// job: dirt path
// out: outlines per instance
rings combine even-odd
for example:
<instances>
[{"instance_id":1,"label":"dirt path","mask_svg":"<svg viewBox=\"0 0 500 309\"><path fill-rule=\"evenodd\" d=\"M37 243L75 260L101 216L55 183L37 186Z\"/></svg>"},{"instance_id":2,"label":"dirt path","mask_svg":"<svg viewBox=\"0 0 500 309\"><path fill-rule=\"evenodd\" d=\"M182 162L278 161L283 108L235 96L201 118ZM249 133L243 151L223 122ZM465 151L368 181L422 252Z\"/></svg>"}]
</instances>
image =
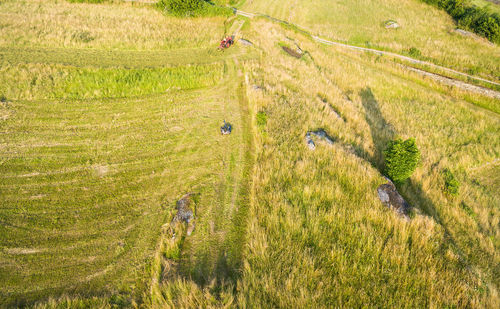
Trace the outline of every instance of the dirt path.
<instances>
[{"instance_id":1,"label":"dirt path","mask_svg":"<svg viewBox=\"0 0 500 309\"><path fill-rule=\"evenodd\" d=\"M264 17L276 22L293 26L305 34L310 35L313 40L320 43L332 46L337 46L354 50L373 53L379 55L395 58L417 65L425 66L446 72L462 76L466 78L486 83L500 87L500 83L488 80L480 77L474 76L448 68L440 66L435 64L394 53L356 46L332 41L324 39L318 36L311 35L310 32L299 26L267 15L246 12L234 9L235 14L250 18L259 17ZM495 98L500 98L500 92L488 88L482 87L459 80L444 76L424 70L406 66L407 69L429 77L448 85L452 85L456 87L467 91L479 93L483 95Z\"/></svg>"},{"instance_id":2,"label":"dirt path","mask_svg":"<svg viewBox=\"0 0 500 309\"><path fill-rule=\"evenodd\" d=\"M500 99L500 92L485 88L466 83L462 81L454 79L437 74L432 73L419 69L407 66L402 66L406 69L417 73L423 76L427 76L444 84L457 87L465 90L482 94L493 98Z\"/></svg>"}]
</instances>

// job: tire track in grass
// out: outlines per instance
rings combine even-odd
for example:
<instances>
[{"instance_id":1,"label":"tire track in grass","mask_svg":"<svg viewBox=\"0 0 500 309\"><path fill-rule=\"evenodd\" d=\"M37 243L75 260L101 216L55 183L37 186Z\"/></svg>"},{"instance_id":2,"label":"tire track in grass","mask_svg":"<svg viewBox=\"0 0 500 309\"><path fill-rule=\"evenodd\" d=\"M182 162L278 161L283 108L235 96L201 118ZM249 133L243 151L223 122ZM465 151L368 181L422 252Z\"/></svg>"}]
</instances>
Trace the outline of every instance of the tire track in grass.
<instances>
[{"instance_id":1,"label":"tire track in grass","mask_svg":"<svg viewBox=\"0 0 500 309\"><path fill-rule=\"evenodd\" d=\"M244 243L246 238L246 225L250 196L250 176L253 165L253 139L250 114L242 70L237 68L239 62L228 60L225 87L220 87L216 90L228 94L221 102L223 113L233 125L233 133L228 136L221 136L218 145L222 150L218 158L221 167L211 187L201 192L200 203L196 203L196 229L190 237L180 237L176 241L167 231L163 230L153 266L151 286L146 302L151 301L153 307L162 307L172 305L176 301L168 296L170 286L175 290L180 279L195 283L202 289L208 286L220 290L235 285L240 273ZM176 248L181 248L181 257L177 259L168 257L168 253ZM166 220L172 219L169 215Z\"/></svg>"},{"instance_id":2,"label":"tire track in grass","mask_svg":"<svg viewBox=\"0 0 500 309\"><path fill-rule=\"evenodd\" d=\"M247 184L250 148L248 141L250 136L247 104L242 94L242 81L236 69L237 62L227 61L228 70L226 82L227 90L231 92L231 101L236 100L238 113L231 112L231 108L224 106L225 113L232 118L225 119L233 123L235 131L229 136L222 137L221 147L224 147L224 152L222 165L224 169L219 174L219 182L214 190L217 200L203 213L198 213L201 226L193 239L187 239L186 248L189 252L184 252L190 256L185 265L181 262L180 269L184 268L184 272L191 273L195 280L202 285L207 283L214 279L221 281L231 280L235 277L239 263L237 258L241 256L240 244L234 242L243 231L239 228L242 224L241 215L247 207L245 199L240 198Z\"/></svg>"}]
</instances>

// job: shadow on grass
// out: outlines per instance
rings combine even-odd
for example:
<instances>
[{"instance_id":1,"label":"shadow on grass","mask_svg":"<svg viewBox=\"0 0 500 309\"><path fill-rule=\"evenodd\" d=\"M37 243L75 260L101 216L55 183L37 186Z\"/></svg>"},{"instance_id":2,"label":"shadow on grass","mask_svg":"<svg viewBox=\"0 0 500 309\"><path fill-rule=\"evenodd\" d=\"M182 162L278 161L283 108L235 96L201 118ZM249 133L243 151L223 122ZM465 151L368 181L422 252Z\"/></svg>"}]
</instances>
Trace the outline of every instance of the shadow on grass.
<instances>
[{"instance_id":1,"label":"shadow on grass","mask_svg":"<svg viewBox=\"0 0 500 309\"><path fill-rule=\"evenodd\" d=\"M365 117L370 129L371 134L375 149L374 153L371 157L365 153L363 155L372 165L378 169L381 174L384 174L384 157L383 152L388 143L396 137L396 133L394 127L389 123L384 118L379 105L371 89L368 87L361 90L360 94L362 101L362 105L365 110ZM398 190L411 205L417 205L425 214L434 218L437 223L443 225L443 222L432 201L423 190L421 184L416 183L414 180L410 179L402 184L396 184Z\"/></svg>"},{"instance_id":2,"label":"shadow on grass","mask_svg":"<svg viewBox=\"0 0 500 309\"><path fill-rule=\"evenodd\" d=\"M373 156L366 158L383 174L384 160L383 152L389 141L393 140L396 134L393 126L386 121L381 112L379 104L375 98L371 89L368 87L360 91L360 95L362 100L362 105L365 110L365 118L370 128L370 130L375 149Z\"/></svg>"},{"instance_id":3,"label":"shadow on grass","mask_svg":"<svg viewBox=\"0 0 500 309\"><path fill-rule=\"evenodd\" d=\"M371 89L368 87L360 91L362 102L366 115L366 120L370 128L371 134L375 148L375 153L371 156L364 153L357 153L367 160L383 174L384 164L384 157L383 152L389 141L393 140L397 136L394 127L389 123L384 118L379 105ZM443 227L445 240L440 247L441 251L444 255L449 245L460 255L460 262L463 267L470 269L469 264L466 260L466 256L462 251L453 237L431 198L427 194L424 190L421 184L410 178L401 184L396 184L397 189L409 204L419 209L426 215L433 218L437 223ZM362 149L359 146L355 149Z\"/></svg>"}]
</instances>

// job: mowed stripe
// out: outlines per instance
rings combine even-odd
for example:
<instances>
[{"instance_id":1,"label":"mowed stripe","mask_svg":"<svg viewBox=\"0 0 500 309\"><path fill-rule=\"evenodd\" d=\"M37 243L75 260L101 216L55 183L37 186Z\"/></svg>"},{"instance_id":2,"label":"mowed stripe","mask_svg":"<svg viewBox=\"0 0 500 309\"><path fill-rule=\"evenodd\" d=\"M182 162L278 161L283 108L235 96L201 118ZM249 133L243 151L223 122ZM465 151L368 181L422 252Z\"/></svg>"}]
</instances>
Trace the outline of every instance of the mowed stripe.
<instances>
[{"instance_id":1,"label":"mowed stripe","mask_svg":"<svg viewBox=\"0 0 500 309\"><path fill-rule=\"evenodd\" d=\"M153 50L117 50L62 48L21 48L13 46L4 46L0 48L0 62L12 64L25 63L56 64L69 65L79 67L96 67L103 68L110 67L143 68L166 67L179 65L196 64L207 64L224 61L228 58L240 57L249 58L257 56L242 47L235 46L224 52L217 51L217 46L193 49Z\"/></svg>"}]
</instances>

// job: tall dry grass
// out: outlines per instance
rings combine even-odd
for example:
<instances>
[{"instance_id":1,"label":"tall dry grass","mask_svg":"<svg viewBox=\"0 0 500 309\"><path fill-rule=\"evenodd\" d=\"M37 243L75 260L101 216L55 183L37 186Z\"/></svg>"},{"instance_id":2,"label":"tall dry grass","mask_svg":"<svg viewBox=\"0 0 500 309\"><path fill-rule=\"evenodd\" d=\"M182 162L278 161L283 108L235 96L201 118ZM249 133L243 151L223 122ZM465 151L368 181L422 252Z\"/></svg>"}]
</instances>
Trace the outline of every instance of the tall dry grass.
<instances>
[{"instance_id":1,"label":"tall dry grass","mask_svg":"<svg viewBox=\"0 0 500 309\"><path fill-rule=\"evenodd\" d=\"M69 47L111 49L167 49L190 48L217 44L224 31L222 17L213 17L190 19L186 19L167 16L149 6L138 6L126 2L97 4L81 3L70 3L65 1L45 0L33 1L5 1L0 3L0 45L59 47Z\"/></svg>"},{"instance_id":2,"label":"tall dry grass","mask_svg":"<svg viewBox=\"0 0 500 309\"><path fill-rule=\"evenodd\" d=\"M460 94L442 90L441 86L426 82L415 82L414 76L367 55L349 55L340 50L321 48L304 38L262 22L254 25L258 31L248 35L266 52L262 62L249 67L251 83L259 85L264 91L249 90L250 101L269 115L265 135L260 135L259 151L254 179L255 202L250 215L249 240L238 298L240 306L282 307L381 306L441 307L452 305L459 307L495 307L498 303L498 229L494 227L498 219L497 205L499 197L494 188L475 184L475 179L468 171L474 167L494 160L500 147L496 138L499 128L498 115L471 105ZM405 197L415 208L412 221L407 223L385 208L377 199L376 187L385 181L380 172L383 166L382 152L388 140L397 137L415 137L422 154L422 164L411 179L399 188ZM304 142L305 131L324 128L337 141L333 147L318 142L316 151L310 152ZM440 171L447 167L456 172L462 184L459 198L451 199L443 193L443 182ZM299 61L283 53L277 44L287 37L295 38L302 48L310 52L311 57ZM340 120L326 105L332 105L346 120ZM474 215L464 212L463 203L468 204Z\"/></svg>"},{"instance_id":3,"label":"tall dry grass","mask_svg":"<svg viewBox=\"0 0 500 309\"><path fill-rule=\"evenodd\" d=\"M365 0L345 1L333 0L297 1L272 1L254 0L245 2L241 9L249 11L263 13L298 24L310 30L314 34L360 46L373 47L409 55L410 48L416 48L421 54L421 58L445 66L498 81L500 77L500 54L498 45L489 42L485 39L466 37L454 32L456 25L450 16L445 12L419 1L409 0L389 0L377 1ZM402 26L398 29L384 29L384 22L388 20L395 20Z\"/></svg>"}]
</instances>

